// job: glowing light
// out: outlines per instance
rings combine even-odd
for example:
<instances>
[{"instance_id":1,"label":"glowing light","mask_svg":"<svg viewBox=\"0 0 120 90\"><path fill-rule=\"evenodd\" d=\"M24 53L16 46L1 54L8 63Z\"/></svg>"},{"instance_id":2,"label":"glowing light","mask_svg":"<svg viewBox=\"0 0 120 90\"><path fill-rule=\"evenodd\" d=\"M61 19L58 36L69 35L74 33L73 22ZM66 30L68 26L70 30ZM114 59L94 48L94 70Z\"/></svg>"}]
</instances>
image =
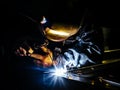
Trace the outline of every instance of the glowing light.
<instances>
[{"instance_id":1,"label":"glowing light","mask_svg":"<svg viewBox=\"0 0 120 90\"><path fill-rule=\"evenodd\" d=\"M41 24L45 24L47 21L44 15L43 18L41 22L40 21Z\"/></svg>"},{"instance_id":2,"label":"glowing light","mask_svg":"<svg viewBox=\"0 0 120 90\"><path fill-rule=\"evenodd\" d=\"M54 73L53 74L53 75L60 76L65 76L63 75L67 72L66 71L65 69L56 69Z\"/></svg>"},{"instance_id":3,"label":"glowing light","mask_svg":"<svg viewBox=\"0 0 120 90\"><path fill-rule=\"evenodd\" d=\"M41 81L41 74L42 74L43 77L42 76L43 80L42 82L40 81L39 81L40 83L41 85L41 83L54 88L55 86L56 88L56 84L58 87L58 85L62 87L66 87L66 81L64 79L66 72L65 74L66 70L57 68L57 67L53 69L42 68L36 67L32 67L32 69L37 70L43 72L43 74L42 72L40 75L40 79ZM60 72L61 72L61 73L60 74ZM59 73L59 74L58 75L58 73ZM62 77L62 75L63 75L63 76Z\"/></svg>"},{"instance_id":4,"label":"glowing light","mask_svg":"<svg viewBox=\"0 0 120 90\"><path fill-rule=\"evenodd\" d=\"M69 36L69 33L64 32L62 31L58 31L50 29L50 31L48 32L53 33L57 35L60 35Z\"/></svg>"},{"instance_id":5,"label":"glowing light","mask_svg":"<svg viewBox=\"0 0 120 90\"><path fill-rule=\"evenodd\" d=\"M65 74L66 70L62 69L60 69L56 68L58 69L53 69L47 72L45 72L47 73L43 75L45 75L44 80L45 83L46 81L47 85L48 85L52 87L57 86L55 85L59 85L65 87L66 87L66 84L63 78Z\"/></svg>"},{"instance_id":6,"label":"glowing light","mask_svg":"<svg viewBox=\"0 0 120 90\"><path fill-rule=\"evenodd\" d=\"M31 54L35 51L31 48L29 48L28 52Z\"/></svg>"}]
</instances>

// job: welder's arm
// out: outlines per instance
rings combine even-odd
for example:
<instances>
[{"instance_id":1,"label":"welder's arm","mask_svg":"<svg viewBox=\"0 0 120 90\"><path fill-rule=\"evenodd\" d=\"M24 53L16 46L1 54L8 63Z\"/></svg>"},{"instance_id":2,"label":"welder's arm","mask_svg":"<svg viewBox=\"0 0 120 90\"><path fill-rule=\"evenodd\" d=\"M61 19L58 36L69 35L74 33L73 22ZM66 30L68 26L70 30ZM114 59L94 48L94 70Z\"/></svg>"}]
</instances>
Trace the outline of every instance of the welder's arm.
<instances>
[{"instance_id":1,"label":"welder's arm","mask_svg":"<svg viewBox=\"0 0 120 90\"><path fill-rule=\"evenodd\" d=\"M64 54L59 55L56 59L57 63L56 66L61 68L68 69L72 68L76 68L89 65L91 64L95 64L95 62L90 59L85 53L80 53L75 50L76 49L71 48L69 49L65 52L64 53Z\"/></svg>"},{"instance_id":2,"label":"welder's arm","mask_svg":"<svg viewBox=\"0 0 120 90\"><path fill-rule=\"evenodd\" d=\"M53 60L53 55L51 51L47 48L43 46L40 48L44 51L43 52L47 53L45 55L37 54L33 53L28 55L31 57L36 59L35 62L36 64L41 65L45 67L48 67L53 65L53 61L52 58Z\"/></svg>"},{"instance_id":3,"label":"welder's arm","mask_svg":"<svg viewBox=\"0 0 120 90\"><path fill-rule=\"evenodd\" d=\"M47 48L43 46L41 47L40 47L43 51L45 54L45 55L38 54L33 52L32 48L31 47L28 51L21 47L18 49L17 50L15 53L17 54L15 55L24 56L28 56L34 58L34 61L37 65L47 67L52 66L54 62L53 62L52 58L53 60L53 55L51 51Z\"/></svg>"},{"instance_id":4,"label":"welder's arm","mask_svg":"<svg viewBox=\"0 0 120 90\"><path fill-rule=\"evenodd\" d=\"M100 62L101 62L102 52L103 54L102 47L103 49L102 44L101 37L103 36L99 35L101 33L98 33L96 29L94 30L88 27L85 27L83 31L77 35L76 41L73 46L69 48L64 52L57 57L56 60L58 62L57 66L60 67L67 68L65 69L69 68L67 69L74 67L80 67L89 65L96 64Z\"/></svg>"}]
</instances>

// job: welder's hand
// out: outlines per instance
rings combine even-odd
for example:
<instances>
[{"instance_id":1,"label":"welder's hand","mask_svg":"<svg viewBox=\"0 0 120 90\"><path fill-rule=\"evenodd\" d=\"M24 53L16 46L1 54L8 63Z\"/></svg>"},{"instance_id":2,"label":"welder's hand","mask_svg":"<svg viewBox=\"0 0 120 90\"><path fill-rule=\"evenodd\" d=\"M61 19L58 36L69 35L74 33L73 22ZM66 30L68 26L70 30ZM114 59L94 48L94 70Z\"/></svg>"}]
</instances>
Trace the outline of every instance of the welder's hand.
<instances>
[{"instance_id":1,"label":"welder's hand","mask_svg":"<svg viewBox=\"0 0 120 90\"><path fill-rule=\"evenodd\" d=\"M45 54L43 55L35 53L34 52L32 48L29 48L28 52L26 49L25 49L21 47L18 47L20 48L16 50L15 54L19 56L27 56L31 57L35 59L34 61L37 65L42 66L43 66L47 67L52 65L54 63L52 62L53 60L52 61L53 56L52 52L47 48L45 46L41 46L43 47L40 47Z\"/></svg>"},{"instance_id":2,"label":"welder's hand","mask_svg":"<svg viewBox=\"0 0 120 90\"><path fill-rule=\"evenodd\" d=\"M28 51L22 47L19 47L15 52L16 55L21 56L28 56L28 54L32 54L34 52L32 48L30 46Z\"/></svg>"},{"instance_id":3,"label":"welder's hand","mask_svg":"<svg viewBox=\"0 0 120 90\"><path fill-rule=\"evenodd\" d=\"M47 67L51 66L53 64L53 60L51 59L53 59L53 55L51 51L47 48L43 46L40 48L44 51L43 52L47 53L44 55L39 54L31 53L33 54L29 54L27 55L33 58L35 58L35 62L37 65L41 65Z\"/></svg>"},{"instance_id":4,"label":"welder's hand","mask_svg":"<svg viewBox=\"0 0 120 90\"><path fill-rule=\"evenodd\" d=\"M35 58L35 63L36 61L37 65L41 65L45 67L48 67L52 65L53 64L52 60L53 62L52 58L53 60L53 55L51 51L47 48L43 46L40 48L44 51L43 52L47 53L45 55L35 54L34 53L30 54L29 53L30 57Z\"/></svg>"}]
</instances>

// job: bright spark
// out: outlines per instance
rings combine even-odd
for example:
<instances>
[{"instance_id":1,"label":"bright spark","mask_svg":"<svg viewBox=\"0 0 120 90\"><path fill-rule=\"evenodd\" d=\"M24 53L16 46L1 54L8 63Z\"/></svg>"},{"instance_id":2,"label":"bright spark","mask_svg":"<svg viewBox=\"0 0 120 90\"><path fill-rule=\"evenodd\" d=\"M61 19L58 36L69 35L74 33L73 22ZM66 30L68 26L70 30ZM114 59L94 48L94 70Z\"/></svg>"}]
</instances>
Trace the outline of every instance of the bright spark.
<instances>
[{"instance_id":1,"label":"bright spark","mask_svg":"<svg viewBox=\"0 0 120 90\"><path fill-rule=\"evenodd\" d=\"M66 70L61 68L62 69L56 69L54 73L53 74L53 75L60 76L64 76L64 75L66 72Z\"/></svg>"},{"instance_id":2,"label":"bright spark","mask_svg":"<svg viewBox=\"0 0 120 90\"><path fill-rule=\"evenodd\" d=\"M45 17L46 16L43 16L43 20L39 23L44 24L47 22L47 21Z\"/></svg>"}]
</instances>

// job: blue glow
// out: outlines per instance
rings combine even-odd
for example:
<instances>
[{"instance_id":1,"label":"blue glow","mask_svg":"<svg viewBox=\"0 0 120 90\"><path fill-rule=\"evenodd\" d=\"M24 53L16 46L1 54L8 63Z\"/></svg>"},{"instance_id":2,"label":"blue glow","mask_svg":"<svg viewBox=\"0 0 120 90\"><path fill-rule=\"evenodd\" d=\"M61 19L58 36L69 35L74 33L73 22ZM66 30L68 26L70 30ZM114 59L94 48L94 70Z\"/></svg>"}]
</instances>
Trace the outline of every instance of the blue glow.
<instances>
[{"instance_id":1,"label":"blue glow","mask_svg":"<svg viewBox=\"0 0 120 90\"><path fill-rule=\"evenodd\" d=\"M54 87L59 84L59 86L65 86L65 83L63 78L52 74L46 74L44 78L44 82L46 82L48 86L50 86Z\"/></svg>"},{"instance_id":2,"label":"blue glow","mask_svg":"<svg viewBox=\"0 0 120 90\"><path fill-rule=\"evenodd\" d=\"M59 84L59 86L66 86L65 82L63 78L65 74L66 70L59 68L61 69L57 68L55 69L53 69L49 70L49 74L47 74L48 72L45 73L48 75L45 75L44 79L47 83L47 84L53 87ZM48 81L49 82L47 82L47 81Z\"/></svg>"},{"instance_id":3,"label":"blue glow","mask_svg":"<svg viewBox=\"0 0 120 90\"><path fill-rule=\"evenodd\" d=\"M50 86L50 87L53 87L53 88L57 86L60 86L60 87L66 87L66 84L64 80L64 76L66 71L67 70L56 68L56 69L54 68L54 69L46 69L46 68L32 67L32 69L37 70L39 72L40 71L39 75L40 74L40 77L38 78L38 80L42 80L42 81L39 81L41 86L41 82L43 82L44 85L46 85L48 87ZM43 74L43 77L41 77L41 74ZM40 78L40 79L39 79ZM42 79L41 79L42 78Z\"/></svg>"}]
</instances>

